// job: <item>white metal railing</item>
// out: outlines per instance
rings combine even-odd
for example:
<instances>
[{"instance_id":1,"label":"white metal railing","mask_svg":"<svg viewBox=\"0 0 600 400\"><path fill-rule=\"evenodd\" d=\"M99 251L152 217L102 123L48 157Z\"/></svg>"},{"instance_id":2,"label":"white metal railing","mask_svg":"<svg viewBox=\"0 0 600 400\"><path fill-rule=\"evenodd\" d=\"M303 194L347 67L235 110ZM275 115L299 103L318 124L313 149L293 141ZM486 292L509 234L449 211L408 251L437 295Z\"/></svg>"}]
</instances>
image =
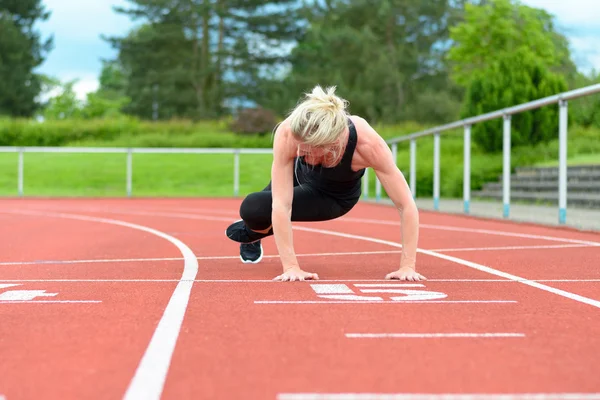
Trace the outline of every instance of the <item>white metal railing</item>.
<instances>
[{"instance_id":1,"label":"white metal railing","mask_svg":"<svg viewBox=\"0 0 600 400\"><path fill-rule=\"evenodd\" d=\"M559 223L566 224L567 186L567 101L580 97L600 93L600 83L545 98L474 117L388 140L387 143L391 145L394 159L397 158L397 143L410 141L410 171L409 184L414 197L416 193L416 140L421 137L434 135L434 166L433 177L434 209L439 210L440 194L440 133L446 131L462 127L464 128L464 171L463 190L464 212L469 213L470 200L471 152L471 125L500 117L504 119L503 132L503 216L508 219L510 207L510 164L511 134L511 115L555 103L559 103ZM238 149L234 148L101 148L79 147L0 147L0 153L9 152L18 153L18 196L24 196L24 153L118 153L126 155L126 191L128 197L132 196L133 153L158 154L233 154L233 196L239 196L239 154L272 154L272 148L253 149L249 148ZM369 198L369 170L367 169L363 178L363 198ZM381 200L381 184L376 177L376 201Z\"/></svg>"},{"instance_id":2,"label":"white metal railing","mask_svg":"<svg viewBox=\"0 0 600 400\"><path fill-rule=\"evenodd\" d=\"M92 153L101 154L114 153L126 155L126 181L125 183L127 196L131 198L133 191L133 186L132 182L133 174L133 154L229 154L233 155L233 195L238 197L240 184L239 175L240 162L239 161L240 154L272 154L272 149L266 148L155 148L105 148L83 147L0 147L0 153L18 153L18 173L17 184L19 197L24 196L24 153Z\"/></svg>"},{"instance_id":3,"label":"white metal railing","mask_svg":"<svg viewBox=\"0 0 600 400\"><path fill-rule=\"evenodd\" d=\"M392 147L393 154L397 155L397 143L410 141L410 175L409 182L412 193L416 196L416 140L421 137L434 135L433 185L434 201L434 209L439 211L440 173L440 133L446 131L462 127L464 131L464 171L463 190L464 212L468 214L470 206L471 146L471 125L502 117L504 121L503 126L503 217L508 219L510 212L510 161L511 139L511 115L553 104L558 103L559 107L559 212L559 224L566 224L567 192L567 136L568 100L590 95L600 93L600 84L596 84L522 104L454 122L404 136L394 138L387 141ZM381 199L381 185L377 180L376 185L376 200ZM364 181L368 185L368 176ZM368 191L364 193L368 198Z\"/></svg>"}]
</instances>

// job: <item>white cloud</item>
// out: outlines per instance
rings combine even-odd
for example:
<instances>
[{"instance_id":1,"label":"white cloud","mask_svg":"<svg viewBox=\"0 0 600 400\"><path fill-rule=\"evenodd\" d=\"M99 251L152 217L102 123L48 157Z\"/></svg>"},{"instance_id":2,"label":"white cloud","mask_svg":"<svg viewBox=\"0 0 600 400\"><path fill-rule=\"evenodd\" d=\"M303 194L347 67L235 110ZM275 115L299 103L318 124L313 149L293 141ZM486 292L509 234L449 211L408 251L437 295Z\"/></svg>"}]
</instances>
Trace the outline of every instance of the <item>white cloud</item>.
<instances>
[{"instance_id":1,"label":"white cloud","mask_svg":"<svg viewBox=\"0 0 600 400\"><path fill-rule=\"evenodd\" d=\"M522 3L532 7L543 9L554 16L557 27L568 39L571 46L573 59L581 70L588 73L593 69L600 70L600 27L597 22L600 21L600 0L521 0Z\"/></svg>"},{"instance_id":2,"label":"white cloud","mask_svg":"<svg viewBox=\"0 0 600 400\"><path fill-rule=\"evenodd\" d=\"M597 24L600 19L600 3L596 0L521 0L522 3L532 7L544 9L555 16L557 20L567 25L587 25L591 27Z\"/></svg>"},{"instance_id":3,"label":"white cloud","mask_svg":"<svg viewBox=\"0 0 600 400\"><path fill-rule=\"evenodd\" d=\"M74 89L79 99L85 100L87 93L95 90L99 87L98 79L102 66L101 60L114 57L116 53L107 42L101 39L101 35L112 36L124 36L135 25L128 17L115 13L112 6L130 6L126 0L43 0L44 6L52 14L48 20L38 24L37 28L41 30L43 38L53 35L54 39L54 47L43 64L37 71L59 78L62 82L78 79Z\"/></svg>"}]
</instances>

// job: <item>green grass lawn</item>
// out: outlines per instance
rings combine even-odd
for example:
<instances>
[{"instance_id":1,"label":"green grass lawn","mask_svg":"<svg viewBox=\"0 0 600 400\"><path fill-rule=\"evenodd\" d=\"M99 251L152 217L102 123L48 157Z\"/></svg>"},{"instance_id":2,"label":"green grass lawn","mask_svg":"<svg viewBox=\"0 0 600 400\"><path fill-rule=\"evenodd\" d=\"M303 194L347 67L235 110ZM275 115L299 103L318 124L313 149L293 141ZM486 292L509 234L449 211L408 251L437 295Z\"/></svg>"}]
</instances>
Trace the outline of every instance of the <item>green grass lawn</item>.
<instances>
[{"instance_id":1,"label":"green grass lawn","mask_svg":"<svg viewBox=\"0 0 600 400\"><path fill-rule=\"evenodd\" d=\"M126 195L126 156L122 154L53 154L25 153L24 158L24 196L79 196L110 197ZM233 196L233 155L191 154L134 154L132 160L133 169L132 184L132 196ZM240 158L240 196L263 188L269 182L272 155L242 154ZM17 196L17 154L0 153L0 196Z\"/></svg>"},{"instance_id":2,"label":"green grass lawn","mask_svg":"<svg viewBox=\"0 0 600 400\"><path fill-rule=\"evenodd\" d=\"M126 195L126 154L96 154L24 153L24 196L69 196L120 197ZM193 154L133 154L133 196L146 197L155 196L168 197L189 196L233 196L233 155ZM447 198L458 198L462 196L463 165L463 145L462 132L458 131L441 136L441 157L440 186L441 196ZM269 181L272 155L242 154L240 158L240 196L262 189ZM577 128L570 131L568 154L569 165L600 163L600 136L596 130ZM497 181L502 172L502 154L484 154L473 142L471 166L471 186L473 190L479 189L485 182ZM558 165L558 139L549 143L512 149L511 158L512 167L532 165ZM433 182L433 137L425 137L417 140L417 197L431 197ZM17 153L0 153L0 196L17 196ZM405 142L398 146L397 163L409 181L409 143ZM375 197L375 179L371 170L369 193L371 197ZM95 141L94 145L112 146L116 143ZM393 136L395 131L384 131L386 137Z\"/></svg>"},{"instance_id":3,"label":"green grass lawn","mask_svg":"<svg viewBox=\"0 0 600 400\"><path fill-rule=\"evenodd\" d=\"M600 165L600 154L582 154L567 159L567 165L571 166L586 165L592 165L590 164ZM537 163L536 162L535 166L546 167L554 167L558 166L558 160L554 161L549 161Z\"/></svg>"}]
</instances>

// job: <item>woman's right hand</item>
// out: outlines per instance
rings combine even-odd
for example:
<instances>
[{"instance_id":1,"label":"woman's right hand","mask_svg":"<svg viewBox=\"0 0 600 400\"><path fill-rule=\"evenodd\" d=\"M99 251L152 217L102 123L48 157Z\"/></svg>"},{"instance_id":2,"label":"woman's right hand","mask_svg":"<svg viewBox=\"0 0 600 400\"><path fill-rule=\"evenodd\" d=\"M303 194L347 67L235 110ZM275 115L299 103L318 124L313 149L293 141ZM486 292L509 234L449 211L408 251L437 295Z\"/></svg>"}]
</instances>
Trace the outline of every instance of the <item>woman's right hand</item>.
<instances>
[{"instance_id":1,"label":"woman's right hand","mask_svg":"<svg viewBox=\"0 0 600 400\"><path fill-rule=\"evenodd\" d=\"M302 270L298 267L293 267L284 271L284 273L278 276L273 279L275 281L295 281L314 280L318 280L319 278L317 274L315 273L306 272Z\"/></svg>"}]
</instances>

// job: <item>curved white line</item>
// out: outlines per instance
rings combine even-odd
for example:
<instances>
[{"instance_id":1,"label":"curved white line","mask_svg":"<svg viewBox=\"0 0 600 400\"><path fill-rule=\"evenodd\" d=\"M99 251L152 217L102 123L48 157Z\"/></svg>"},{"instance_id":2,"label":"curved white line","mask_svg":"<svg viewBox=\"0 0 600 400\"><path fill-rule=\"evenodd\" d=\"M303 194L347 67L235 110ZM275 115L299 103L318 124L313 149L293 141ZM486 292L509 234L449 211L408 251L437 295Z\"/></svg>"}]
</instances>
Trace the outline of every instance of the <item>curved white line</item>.
<instances>
[{"instance_id":1,"label":"curved white line","mask_svg":"<svg viewBox=\"0 0 600 400\"><path fill-rule=\"evenodd\" d=\"M73 214L14 210L0 210L4 213L62 218L104 223L122 226L146 232L162 238L170 242L177 247L184 257L184 269L181 277L169 301L131 382L123 398L129 400L136 399L160 399L172 357L182 324L189 300L192 287L198 271L198 262L196 256L191 249L178 239L155 229L144 226L123 221Z\"/></svg>"},{"instance_id":2,"label":"curved white line","mask_svg":"<svg viewBox=\"0 0 600 400\"><path fill-rule=\"evenodd\" d=\"M592 246L600 246L600 242L584 240L565 238L553 236L530 234L515 232L460 227L444 225L425 224L421 223L419 228L438 230L475 233L499 236L534 239L553 241L566 243L581 244ZM393 221L343 216L335 220L337 222L366 223L384 225L399 226L400 221ZM111 213L122 214L127 214L150 215L165 216L163 211L141 211L131 210L133 211L121 210L122 211L110 210L110 211L98 208L87 208L82 211ZM197 208L178 208L177 211L202 212L209 212L213 214L228 215L234 217L238 214L232 211ZM213 220L226 220L222 217L209 217ZM539 226L542 228L550 229L553 227L543 226ZM161 210L166 208L160 207ZM189 214L180 214L183 215L191 215Z\"/></svg>"},{"instance_id":3,"label":"curved white line","mask_svg":"<svg viewBox=\"0 0 600 400\"><path fill-rule=\"evenodd\" d=\"M558 289L530 280L489 267L459 258L419 248L417 252L443 259L484 272L540 289L557 295L600 308L600 301L592 299L566 291ZM398 248L402 248L401 244L390 241L364 236L343 233L335 231L296 226L292 229L302 231L311 232L371 242ZM135 214L190 219L231 222L230 218L207 216L194 214L159 212L139 212ZM593 245L600 245L600 243L565 239L553 238L554 240L572 242Z\"/></svg>"}]
</instances>

